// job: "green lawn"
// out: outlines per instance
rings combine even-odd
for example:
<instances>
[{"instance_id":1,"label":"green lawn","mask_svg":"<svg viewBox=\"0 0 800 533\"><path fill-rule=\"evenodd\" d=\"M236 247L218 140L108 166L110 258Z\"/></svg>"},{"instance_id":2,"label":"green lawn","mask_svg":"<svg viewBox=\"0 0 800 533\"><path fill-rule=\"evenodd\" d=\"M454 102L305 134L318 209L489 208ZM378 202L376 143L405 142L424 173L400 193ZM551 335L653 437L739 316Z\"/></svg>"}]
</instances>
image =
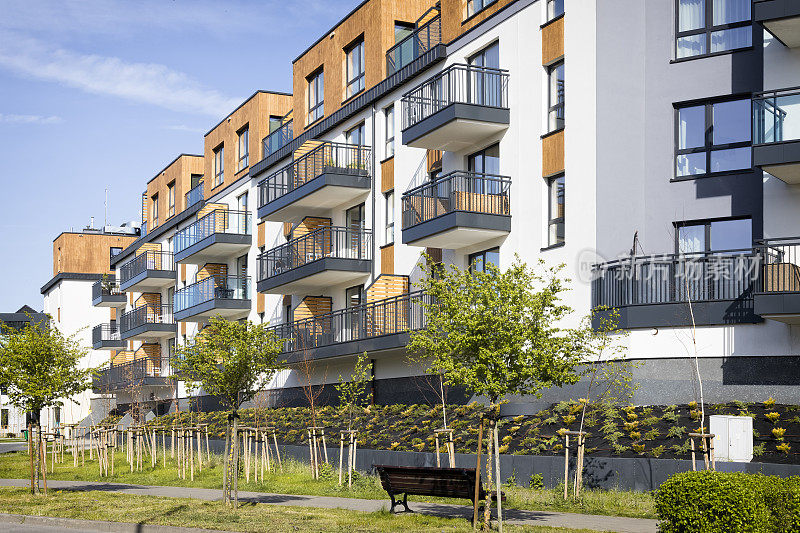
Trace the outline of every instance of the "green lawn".
<instances>
[{"instance_id":1,"label":"green lawn","mask_svg":"<svg viewBox=\"0 0 800 533\"><path fill-rule=\"evenodd\" d=\"M219 502L210 502L187 499L169 499L147 496L138 496L96 491L82 492L50 491L48 496L33 496L25 489L0 488L0 513L6 513L53 517L189 527L246 532L261 532L268 529L272 532L296 531L357 532L438 532L442 531L463 532L473 531L468 520L440 518L416 514L393 515L387 512L365 513L335 509L320 509L253 504L243 505L237 511ZM505 530L516 533L525 531L539 533L588 533L587 530L539 527L516 527L506 526Z\"/></svg>"},{"instance_id":2,"label":"green lawn","mask_svg":"<svg viewBox=\"0 0 800 533\"><path fill-rule=\"evenodd\" d=\"M517 509L570 512L643 518L656 518L653 500L651 494L626 491L583 490L580 501L563 501L563 490L536 490L506 485L507 507ZM175 465L167 453L167 468L160 463L154 470L147 463L142 472L131 473L122 453L116 455L114 476L100 478L97 462L87 460L85 467L73 467L72 458L65 453L65 463L57 463L53 474L48 474L48 479L88 481L103 481L149 485L201 487L206 488L221 488L222 472L221 457L212 455L211 467L205 466L201 474L196 468L194 481L179 479ZM359 476L351 489L338 486L338 474L334 467L322 480L312 480L309 465L295 461L284 461L283 472L275 472L265 476L264 482L255 482L252 475L248 484L242 477L239 483L240 490L247 491L389 500L377 478L372 476ZM13 452L0 455L0 478L27 479L29 463L26 452ZM436 498L411 497L411 501L426 501L468 504L468 500L456 500Z\"/></svg>"}]
</instances>

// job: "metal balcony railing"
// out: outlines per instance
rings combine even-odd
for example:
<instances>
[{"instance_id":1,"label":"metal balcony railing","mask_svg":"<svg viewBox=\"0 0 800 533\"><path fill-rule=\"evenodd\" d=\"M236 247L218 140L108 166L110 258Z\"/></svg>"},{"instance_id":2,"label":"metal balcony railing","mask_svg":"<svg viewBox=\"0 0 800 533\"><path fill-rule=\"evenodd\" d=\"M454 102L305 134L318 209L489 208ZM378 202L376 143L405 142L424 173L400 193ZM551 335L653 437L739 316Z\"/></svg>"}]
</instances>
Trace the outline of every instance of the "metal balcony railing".
<instances>
[{"instance_id":1,"label":"metal balcony railing","mask_svg":"<svg viewBox=\"0 0 800 533\"><path fill-rule=\"evenodd\" d=\"M780 238L759 241L756 248L761 258L760 278L756 290L763 293L792 293L800 292L800 237Z\"/></svg>"},{"instance_id":2,"label":"metal balcony railing","mask_svg":"<svg viewBox=\"0 0 800 533\"><path fill-rule=\"evenodd\" d=\"M406 129L435 114L451 104L458 103L478 105L486 107L508 108L508 83L509 75L507 70L487 67L480 67L455 63L408 92L402 98L402 129Z\"/></svg>"},{"instance_id":3,"label":"metal balcony railing","mask_svg":"<svg viewBox=\"0 0 800 533\"><path fill-rule=\"evenodd\" d=\"M441 43L441 17L437 16L415 30L409 35L389 49L386 54L386 64L387 76L392 75L410 63L435 46Z\"/></svg>"},{"instance_id":4,"label":"metal balcony railing","mask_svg":"<svg viewBox=\"0 0 800 533\"><path fill-rule=\"evenodd\" d=\"M511 177L462 171L454 171L439 178L406 191L402 198L402 223L404 229L454 211L459 211L510 216L510 193Z\"/></svg>"},{"instance_id":5,"label":"metal balcony railing","mask_svg":"<svg viewBox=\"0 0 800 533\"><path fill-rule=\"evenodd\" d=\"M228 299L245 300L249 299L251 281L249 276L212 276L187 286L174 294L174 311L178 312L215 299Z\"/></svg>"},{"instance_id":6,"label":"metal balcony railing","mask_svg":"<svg viewBox=\"0 0 800 533\"><path fill-rule=\"evenodd\" d=\"M258 257L259 280L263 280L286 272L312 262L325 258L333 258L367 260L372 260L372 231L367 229L339 227L322 227L277 247L266 251Z\"/></svg>"},{"instance_id":7,"label":"metal balcony railing","mask_svg":"<svg viewBox=\"0 0 800 533\"><path fill-rule=\"evenodd\" d=\"M118 365L112 363L106 368L101 370L94 375L92 381L93 389L98 390L117 390L136 385L142 382L145 378L154 377L162 377L162 371L159 362L148 358L142 358Z\"/></svg>"},{"instance_id":8,"label":"metal balcony railing","mask_svg":"<svg viewBox=\"0 0 800 533\"><path fill-rule=\"evenodd\" d=\"M405 332L421 328L424 324L424 314L421 300L430 298L421 292L415 292L362 305L356 306L309 318L275 326L271 328L285 343L284 348L285 352L302 351L340 343Z\"/></svg>"},{"instance_id":9,"label":"metal balcony railing","mask_svg":"<svg viewBox=\"0 0 800 533\"><path fill-rule=\"evenodd\" d=\"M753 144L766 144L800 140L800 87L790 88L760 93L753 96Z\"/></svg>"},{"instance_id":10,"label":"metal balcony railing","mask_svg":"<svg viewBox=\"0 0 800 533\"><path fill-rule=\"evenodd\" d=\"M143 305L121 315L119 322L119 326L120 332L124 333L147 324L175 324L173 313L173 309L171 305L154 306Z\"/></svg>"},{"instance_id":11,"label":"metal balcony railing","mask_svg":"<svg viewBox=\"0 0 800 533\"><path fill-rule=\"evenodd\" d=\"M120 277L121 283L125 283L142 273L148 270L165 271L176 271L173 254L169 252L151 251L146 251L137 255L131 260L120 267Z\"/></svg>"},{"instance_id":12,"label":"metal balcony railing","mask_svg":"<svg viewBox=\"0 0 800 533\"><path fill-rule=\"evenodd\" d=\"M265 137L262 141L263 157L265 158L278 150L293 140L293 120L288 120L277 129Z\"/></svg>"},{"instance_id":13,"label":"metal balcony railing","mask_svg":"<svg viewBox=\"0 0 800 533\"><path fill-rule=\"evenodd\" d=\"M314 148L288 165L268 176L258 184L259 190L259 207L262 207L327 172L346 173L361 175L370 172L371 148L365 146L326 142Z\"/></svg>"},{"instance_id":14,"label":"metal balcony railing","mask_svg":"<svg viewBox=\"0 0 800 533\"><path fill-rule=\"evenodd\" d=\"M178 253L214 234L223 233L228 234L251 235L251 212L225 209L216 209L175 234L175 253Z\"/></svg>"},{"instance_id":15,"label":"metal balcony railing","mask_svg":"<svg viewBox=\"0 0 800 533\"><path fill-rule=\"evenodd\" d=\"M103 296L110 296L124 294L119 290L119 285L116 280L110 280L112 279L104 280L102 279L95 282L92 286L92 300L95 300Z\"/></svg>"},{"instance_id":16,"label":"metal balcony railing","mask_svg":"<svg viewBox=\"0 0 800 533\"><path fill-rule=\"evenodd\" d=\"M200 183L186 193L185 198L186 209L198 203L204 199L204 183L202 180Z\"/></svg>"},{"instance_id":17,"label":"metal balcony railing","mask_svg":"<svg viewBox=\"0 0 800 533\"><path fill-rule=\"evenodd\" d=\"M119 326L115 323L108 323L106 324L102 324L95 326L92 330L92 340L93 344L99 343L105 341L121 341Z\"/></svg>"}]
</instances>

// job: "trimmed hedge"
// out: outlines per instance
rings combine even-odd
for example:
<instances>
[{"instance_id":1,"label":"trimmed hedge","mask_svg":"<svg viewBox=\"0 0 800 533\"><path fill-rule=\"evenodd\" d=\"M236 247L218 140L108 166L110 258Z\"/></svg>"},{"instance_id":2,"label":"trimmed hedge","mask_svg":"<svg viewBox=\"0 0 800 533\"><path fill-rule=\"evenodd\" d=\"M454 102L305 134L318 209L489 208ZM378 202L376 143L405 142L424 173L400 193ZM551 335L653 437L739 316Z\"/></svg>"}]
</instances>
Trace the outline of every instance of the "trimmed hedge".
<instances>
[{"instance_id":1,"label":"trimmed hedge","mask_svg":"<svg viewBox=\"0 0 800 533\"><path fill-rule=\"evenodd\" d=\"M781 478L759 474L731 473L701 471L676 474L663 483L655 495L656 510L660 519L659 530L663 533L711 533L746 532L763 533L800 531L800 477Z\"/></svg>"}]
</instances>

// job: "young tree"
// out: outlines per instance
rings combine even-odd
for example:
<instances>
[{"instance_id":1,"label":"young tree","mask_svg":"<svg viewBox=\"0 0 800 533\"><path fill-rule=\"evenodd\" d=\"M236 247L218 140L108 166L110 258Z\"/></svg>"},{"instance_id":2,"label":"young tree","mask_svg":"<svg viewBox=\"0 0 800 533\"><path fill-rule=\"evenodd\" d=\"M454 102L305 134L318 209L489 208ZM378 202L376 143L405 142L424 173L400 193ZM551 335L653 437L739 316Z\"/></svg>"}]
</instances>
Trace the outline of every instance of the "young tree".
<instances>
[{"instance_id":1,"label":"young tree","mask_svg":"<svg viewBox=\"0 0 800 533\"><path fill-rule=\"evenodd\" d=\"M364 403L369 377L369 361L367 353L365 352L357 357L351 377L349 381L344 381L343 377L339 375L339 384L335 386L339 397L339 405L346 415L348 422L348 430L352 429L353 422L356 410Z\"/></svg>"},{"instance_id":2,"label":"young tree","mask_svg":"<svg viewBox=\"0 0 800 533\"><path fill-rule=\"evenodd\" d=\"M78 367L81 360L89 351L82 347L74 336L65 336L56 328L51 328L44 321L27 323L19 330L0 323L0 383L4 384L10 402L15 406L30 413L32 422L29 426L29 448L32 452L30 475L32 493L38 493L39 451L41 444L40 414L42 409L49 407L61 407L65 399L84 391L91 386L90 376L94 369Z\"/></svg>"},{"instance_id":3,"label":"young tree","mask_svg":"<svg viewBox=\"0 0 800 533\"><path fill-rule=\"evenodd\" d=\"M225 467L223 490L225 502L230 504L232 488L234 493L234 504L238 506L238 482L239 460L238 433L239 409L242 403L250 399L272 379L281 366L278 356L282 351L283 341L263 324L257 325L250 322L229 321L218 317L212 317L210 322L195 339L194 343L178 348L175 366L176 373L187 381L187 387L193 390L202 388L205 393L219 397L221 402L229 411L226 432Z\"/></svg>"},{"instance_id":4,"label":"young tree","mask_svg":"<svg viewBox=\"0 0 800 533\"><path fill-rule=\"evenodd\" d=\"M442 375L447 384L465 386L472 394L489 398L493 413L499 412L499 400L508 395L540 395L541 391L550 387L576 383L581 377L576 367L580 361L586 336L584 327L564 328L559 325L573 310L561 302L561 295L567 290L566 281L558 277L563 266L547 268L540 260L536 272L517 258L505 272L488 263L484 271L463 270L453 265L447 268L423 266L426 274L420 284L427 297L421 301L426 320L422 329L412 332L408 349L429 359L429 372ZM496 478L498 489L500 484L497 423L494 419L491 426L490 447L494 444ZM502 512L498 497L498 518L502 527Z\"/></svg>"}]
</instances>

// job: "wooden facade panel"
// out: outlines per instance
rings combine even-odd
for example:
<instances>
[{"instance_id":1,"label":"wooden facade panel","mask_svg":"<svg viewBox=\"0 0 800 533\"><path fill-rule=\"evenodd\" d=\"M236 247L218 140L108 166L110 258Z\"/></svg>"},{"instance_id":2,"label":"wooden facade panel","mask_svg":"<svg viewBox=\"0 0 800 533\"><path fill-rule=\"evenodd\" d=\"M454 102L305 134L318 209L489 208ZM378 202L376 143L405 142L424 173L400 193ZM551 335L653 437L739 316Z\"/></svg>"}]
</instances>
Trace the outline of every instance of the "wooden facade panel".
<instances>
[{"instance_id":1,"label":"wooden facade panel","mask_svg":"<svg viewBox=\"0 0 800 533\"><path fill-rule=\"evenodd\" d=\"M180 323L179 321L180 327L180 334L182 335L186 335L187 328L187 324L185 321L181 321Z\"/></svg>"},{"instance_id":2,"label":"wooden facade panel","mask_svg":"<svg viewBox=\"0 0 800 533\"><path fill-rule=\"evenodd\" d=\"M154 343L143 343L134 355L134 360L146 359L147 372L152 375L159 375L161 368L161 348L160 344Z\"/></svg>"},{"instance_id":3,"label":"wooden facade panel","mask_svg":"<svg viewBox=\"0 0 800 533\"><path fill-rule=\"evenodd\" d=\"M265 222L261 222L257 224L257 247L264 247L266 244L266 233Z\"/></svg>"},{"instance_id":4,"label":"wooden facade panel","mask_svg":"<svg viewBox=\"0 0 800 533\"><path fill-rule=\"evenodd\" d=\"M515 2L517 0L498 0L493 3L478 13L472 16L468 16L466 0L441 0L442 22L442 42L449 43L455 39L498 11Z\"/></svg>"},{"instance_id":5,"label":"wooden facade panel","mask_svg":"<svg viewBox=\"0 0 800 533\"><path fill-rule=\"evenodd\" d=\"M111 235L96 233L61 233L53 242L53 277L61 272L99 274L110 273L110 249L114 247L125 248L136 240L136 236Z\"/></svg>"},{"instance_id":6,"label":"wooden facade panel","mask_svg":"<svg viewBox=\"0 0 800 533\"><path fill-rule=\"evenodd\" d=\"M265 294L261 293L258 293L257 296L257 303L256 301L257 307L256 312L259 313L264 313L265 311L266 306L265 301Z\"/></svg>"},{"instance_id":7,"label":"wooden facade panel","mask_svg":"<svg viewBox=\"0 0 800 533\"><path fill-rule=\"evenodd\" d=\"M366 300L369 303L405 294L409 292L410 281L408 276L388 274L381 274L375 280L366 290Z\"/></svg>"},{"instance_id":8,"label":"wooden facade panel","mask_svg":"<svg viewBox=\"0 0 800 533\"><path fill-rule=\"evenodd\" d=\"M202 155L193 155L183 154L178 157L148 182L143 206L144 218L147 222L149 231L157 226L152 216L154 213L152 208L153 198L157 193L158 209L158 226L168 219L186 209L186 194L191 188L192 175L204 175L204 159ZM169 197L169 184L174 184L174 209L170 214Z\"/></svg>"},{"instance_id":9,"label":"wooden facade panel","mask_svg":"<svg viewBox=\"0 0 800 533\"><path fill-rule=\"evenodd\" d=\"M565 164L564 161L564 131L562 130L542 139L542 174L544 178L564 171Z\"/></svg>"},{"instance_id":10,"label":"wooden facade panel","mask_svg":"<svg viewBox=\"0 0 800 533\"><path fill-rule=\"evenodd\" d=\"M120 350L111 352L110 361L116 366L131 362L134 360L134 352L131 350Z\"/></svg>"},{"instance_id":11,"label":"wooden facade panel","mask_svg":"<svg viewBox=\"0 0 800 533\"><path fill-rule=\"evenodd\" d=\"M283 234L285 238L289 238L292 232L292 227L293 227L291 222L284 222L283 225Z\"/></svg>"},{"instance_id":12,"label":"wooden facade panel","mask_svg":"<svg viewBox=\"0 0 800 533\"><path fill-rule=\"evenodd\" d=\"M442 151L438 150L426 150L426 167L428 172L431 172L442 169Z\"/></svg>"},{"instance_id":13,"label":"wooden facade panel","mask_svg":"<svg viewBox=\"0 0 800 533\"><path fill-rule=\"evenodd\" d=\"M563 57L564 53L564 17L561 17L542 28L541 32L542 40L542 65L547 66L557 61Z\"/></svg>"},{"instance_id":14,"label":"wooden facade panel","mask_svg":"<svg viewBox=\"0 0 800 533\"><path fill-rule=\"evenodd\" d=\"M442 263L442 248L432 248L428 247L430 248L426 248L426 253L430 259L434 263Z\"/></svg>"},{"instance_id":15,"label":"wooden facade panel","mask_svg":"<svg viewBox=\"0 0 800 533\"><path fill-rule=\"evenodd\" d=\"M117 308L113 307L111 307L110 309L109 307L110 313L110 320L112 321L116 321L117 317Z\"/></svg>"},{"instance_id":16,"label":"wooden facade panel","mask_svg":"<svg viewBox=\"0 0 800 533\"><path fill-rule=\"evenodd\" d=\"M186 264L180 264L180 281L184 283L186 282L187 278L187 271Z\"/></svg>"},{"instance_id":17,"label":"wooden facade panel","mask_svg":"<svg viewBox=\"0 0 800 533\"><path fill-rule=\"evenodd\" d=\"M143 293L136 299L134 306L136 308L144 306L148 307L150 311L155 313L160 312L161 306L161 293Z\"/></svg>"},{"instance_id":18,"label":"wooden facade panel","mask_svg":"<svg viewBox=\"0 0 800 533\"><path fill-rule=\"evenodd\" d=\"M381 259L381 273L390 275L394 274L394 244L381 247L380 251Z\"/></svg>"},{"instance_id":19,"label":"wooden facade panel","mask_svg":"<svg viewBox=\"0 0 800 533\"><path fill-rule=\"evenodd\" d=\"M196 277L196 281L200 281L208 278L213 276L222 277L226 277L228 274L227 268L228 268L226 264L212 263L208 263L198 270Z\"/></svg>"},{"instance_id":20,"label":"wooden facade panel","mask_svg":"<svg viewBox=\"0 0 800 533\"><path fill-rule=\"evenodd\" d=\"M293 228L291 236L295 238L305 235L323 227L331 227L332 223L331 218L317 217L306 217Z\"/></svg>"},{"instance_id":21,"label":"wooden facade panel","mask_svg":"<svg viewBox=\"0 0 800 533\"><path fill-rule=\"evenodd\" d=\"M332 312L332 298L320 296L306 296L294 310L294 320L300 320Z\"/></svg>"},{"instance_id":22,"label":"wooden facade panel","mask_svg":"<svg viewBox=\"0 0 800 533\"><path fill-rule=\"evenodd\" d=\"M384 194L394 189L394 157L384 160L381 164L381 192Z\"/></svg>"}]
</instances>

